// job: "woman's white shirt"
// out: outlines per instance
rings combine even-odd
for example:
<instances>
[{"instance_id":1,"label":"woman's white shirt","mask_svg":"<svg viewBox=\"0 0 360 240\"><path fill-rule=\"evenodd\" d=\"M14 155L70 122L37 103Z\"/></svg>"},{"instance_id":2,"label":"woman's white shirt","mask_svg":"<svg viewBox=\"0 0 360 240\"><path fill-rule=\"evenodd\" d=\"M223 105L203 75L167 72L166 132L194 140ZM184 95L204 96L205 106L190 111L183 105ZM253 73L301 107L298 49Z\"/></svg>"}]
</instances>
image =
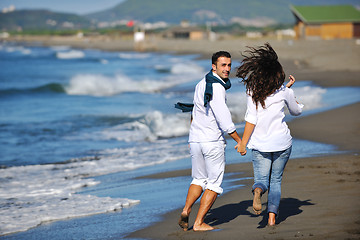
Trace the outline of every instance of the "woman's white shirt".
<instances>
[{"instance_id":1,"label":"woman's white shirt","mask_svg":"<svg viewBox=\"0 0 360 240\"><path fill-rule=\"evenodd\" d=\"M285 150L292 145L292 139L289 128L284 120L285 115L284 110L285 105L288 107L290 114L296 116L301 114L303 105L297 103L292 89L283 86L273 94L267 97L265 101L265 107L264 109L259 102L256 109L256 105L253 101L251 96L247 95L247 109L244 120L255 125L254 130L249 140L247 147L250 149L255 149L264 152L272 152Z\"/></svg>"}]
</instances>

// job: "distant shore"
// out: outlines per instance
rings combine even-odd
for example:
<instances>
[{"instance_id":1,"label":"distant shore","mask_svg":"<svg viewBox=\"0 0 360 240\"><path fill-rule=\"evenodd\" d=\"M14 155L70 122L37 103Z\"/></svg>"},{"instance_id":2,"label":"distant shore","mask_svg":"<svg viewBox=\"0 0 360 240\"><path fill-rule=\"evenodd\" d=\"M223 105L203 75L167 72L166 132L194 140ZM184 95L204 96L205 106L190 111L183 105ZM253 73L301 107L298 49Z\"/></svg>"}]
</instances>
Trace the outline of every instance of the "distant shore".
<instances>
[{"instance_id":1,"label":"distant shore","mask_svg":"<svg viewBox=\"0 0 360 240\"><path fill-rule=\"evenodd\" d=\"M335 40L295 40L289 39L283 40L279 40L275 38L266 38L254 39L230 37L222 40L213 41L205 40L193 40L167 39L150 36L141 44L135 44L131 38L118 38L106 36L96 36L79 38L75 36L12 36L5 41L12 41L21 42L32 45L55 46L69 46L82 49L89 48L98 49L106 51L134 51L165 52L177 54L198 54L203 58L210 59L213 52L220 50L224 50L228 51L232 54L234 66L237 66L241 59L241 52L245 51L247 46L256 46L263 45L266 41L271 44L277 53L286 73L295 75L297 80L310 80L322 86L328 87L341 86L359 86L360 64L360 40L351 39Z\"/></svg>"},{"instance_id":2,"label":"distant shore","mask_svg":"<svg viewBox=\"0 0 360 240\"><path fill-rule=\"evenodd\" d=\"M357 189L360 181L360 159L359 154L360 120L360 102L351 105L318 114L298 118L289 123L292 135L296 138L332 144L345 152L340 155L323 156L301 159L291 159L284 173L282 201L280 207L280 214L275 228L266 227L266 215L255 216L251 212L251 189L252 180L246 180L241 182L245 187L220 196L206 219L221 230L212 232L183 232L177 225L180 209L166 214L163 221L131 234L130 238L163 239L306 239L360 239L360 194ZM241 58L240 52L246 50L245 46L258 46L268 41L277 52L287 74L293 74L298 81L306 80L325 87L351 86L360 87L360 48L355 39L345 40L313 40L309 41L299 40L255 39L234 38L211 42L207 41L148 39L143 51L166 52L177 54L197 54L208 59L214 51L227 50L232 54L234 66ZM72 37L34 37L18 38L14 37L7 40L47 46L66 45L76 48L94 48L109 51L135 51L132 39L88 38L79 39ZM242 177L252 177L252 167L250 163L227 165L227 172L237 172ZM189 170L166 173L148 177L164 178L189 174ZM190 225L194 224L194 215L190 219ZM192 210L196 212L198 205Z\"/></svg>"}]
</instances>

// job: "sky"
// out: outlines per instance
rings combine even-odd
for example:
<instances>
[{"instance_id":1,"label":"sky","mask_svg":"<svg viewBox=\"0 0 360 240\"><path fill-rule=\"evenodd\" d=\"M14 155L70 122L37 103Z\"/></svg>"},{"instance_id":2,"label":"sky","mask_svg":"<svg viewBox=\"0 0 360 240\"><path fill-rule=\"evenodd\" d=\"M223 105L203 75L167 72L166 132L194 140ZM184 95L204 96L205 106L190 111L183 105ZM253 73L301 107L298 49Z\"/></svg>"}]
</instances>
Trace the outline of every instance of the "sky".
<instances>
[{"instance_id":1,"label":"sky","mask_svg":"<svg viewBox=\"0 0 360 240\"><path fill-rule=\"evenodd\" d=\"M86 14L95 12L107 9L113 7L118 4L126 0L0 0L0 9L8 8L12 5L15 6L16 10L31 9L45 9L50 10L56 12L61 12L81 14Z\"/></svg>"}]
</instances>

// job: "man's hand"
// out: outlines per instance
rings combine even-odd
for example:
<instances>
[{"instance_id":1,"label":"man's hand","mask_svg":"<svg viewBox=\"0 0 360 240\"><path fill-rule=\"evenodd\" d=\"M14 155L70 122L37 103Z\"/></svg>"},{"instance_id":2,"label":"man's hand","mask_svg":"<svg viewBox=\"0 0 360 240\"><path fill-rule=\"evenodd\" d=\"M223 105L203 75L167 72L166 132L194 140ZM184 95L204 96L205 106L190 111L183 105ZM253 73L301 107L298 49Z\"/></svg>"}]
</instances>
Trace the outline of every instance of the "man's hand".
<instances>
[{"instance_id":1,"label":"man's hand","mask_svg":"<svg viewBox=\"0 0 360 240\"><path fill-rule=\"evenodd\" d=\"M234 148L236 148L234 149L238 151L236 152L240 152L240 147L241 141L239 141Z\"/></svg>"}]
</instances>

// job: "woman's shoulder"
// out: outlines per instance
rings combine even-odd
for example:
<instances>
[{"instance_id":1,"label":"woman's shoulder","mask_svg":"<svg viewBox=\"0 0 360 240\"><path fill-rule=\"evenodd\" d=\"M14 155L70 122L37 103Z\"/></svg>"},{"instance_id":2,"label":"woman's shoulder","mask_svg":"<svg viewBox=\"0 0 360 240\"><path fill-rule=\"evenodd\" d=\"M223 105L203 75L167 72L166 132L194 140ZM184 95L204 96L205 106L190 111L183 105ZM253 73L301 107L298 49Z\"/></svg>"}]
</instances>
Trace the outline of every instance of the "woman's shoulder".
<instances>
[{"instance_id":1,"label":"woman's shoulder","mask_svg":"<svg viewBox=\"0 0 360 240\"><path fill-rule=\"evenodd\" d=\"M292 89L287 87L284 85L283 85L274 93L281 93L286 94L293 93L293 90Z\"/></svg>"},{"instance_id":2,"label":"woman's shoulder","mask_svg":"<svg viewBox=\"0 0 360 240\"><path fill-rule=\"evenodd\" d=\"M286 91L287 88L287 86L286 88L283 84L280 88L276 89L274 93L269 96L272 96L273 97L280 94L284 94L287 90Z\"/></svg>"},{"instance_id":3,"label":"woman's shoulder","mask_svg":"<svg viewBox=\"0 0 360 240\"><path fill-rule=\"evenodd\" d=\"M285 100L286 99L287 99L293 95L294 95L293 90L283 85L278 89L271 95L267 98L270 102L270 98L273 101L279 101L281 99Z\"/></svg>"}]
</instances>

